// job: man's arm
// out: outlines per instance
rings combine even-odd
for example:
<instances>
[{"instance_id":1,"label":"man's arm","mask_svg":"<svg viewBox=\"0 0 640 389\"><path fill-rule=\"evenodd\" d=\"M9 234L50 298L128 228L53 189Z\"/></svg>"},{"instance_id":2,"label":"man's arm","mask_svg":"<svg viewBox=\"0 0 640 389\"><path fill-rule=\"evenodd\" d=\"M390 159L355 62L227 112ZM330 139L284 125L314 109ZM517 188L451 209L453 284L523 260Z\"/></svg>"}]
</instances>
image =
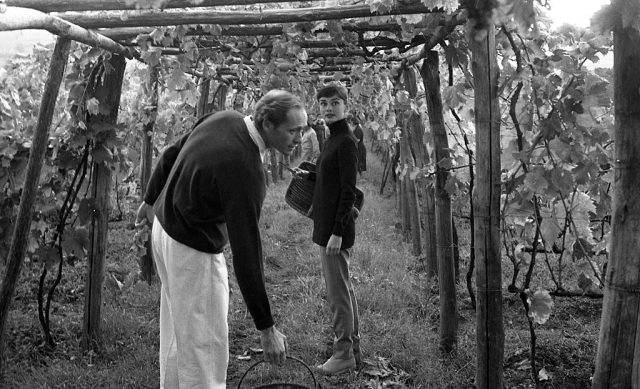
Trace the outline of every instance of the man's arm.
<instances>
[{"instance_id":1,"label":"man's arm","mask_svg":"<svg viewBox=\"0 0 640 389\"><path fill-rule=\"evenodd\" d=\"M220 178L216 185L220 194L220 198L224 213L230 245L233 255L233 264L237 280L244 300L258 330L263 330L274 324L266 291L263 270L263 258L261 238L259 228L259 220L265 188L261 188L262 182L255 182L256 172L251 172L236 166L228 169L221 169Z\"/></svg>"},{"instance_id":2,"label":"man's arm","mask_svg":"<svg viewBox=\"0 0 640 389\"><path fill-rule=\"evenodd\" d=\"M255 182L246 179L252 174L240 174L229 169L229 174L218 185L224 210L230 244L233 256L233 268L244 300L257 328L260 332L264 358L268 362L281 364L286 358L286 337L276 329L272 315L266 289L264 276L262 246L258 223L260 215L264 190L262 182Z\"/></svg>"}]
</instances>

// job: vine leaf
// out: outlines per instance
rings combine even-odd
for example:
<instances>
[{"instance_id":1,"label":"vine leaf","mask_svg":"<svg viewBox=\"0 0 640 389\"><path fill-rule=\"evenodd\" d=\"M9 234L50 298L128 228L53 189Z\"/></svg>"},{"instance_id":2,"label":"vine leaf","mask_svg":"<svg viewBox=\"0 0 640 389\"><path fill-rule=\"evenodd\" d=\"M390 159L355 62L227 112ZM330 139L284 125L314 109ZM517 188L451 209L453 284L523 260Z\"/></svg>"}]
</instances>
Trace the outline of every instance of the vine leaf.
<instances>
[{"instance_id":1,"label":"vine leaf","mask_svg":"<svg viewBox=\"0 0 640 389\"><path fill-rule=\"evenodd\" d=\"M83 227L79 227L65 232L64 237L62 241L62 247L64 252L68 255L72 254L78 257L83 257L85 253L85 249L88 249L89 243L88 230Z\"/></svg>"},{"instance_id":2,"label":"vine leaf","mask_svg":"<svg viewBox=\"0 0 640 389\"><path fill-rule=\"evenodd\" d=\"M543 240L544 244L547 249L551 247L559 235L562 230L557 221L554 214L549 217L545 217L540 224L540 230Z\"/></svg>"},{"instance_id":3,"label":"vine leaf","mask_svg":"<svg viewBox=\"0 0 640 389\"><path fill-rule=\"evenodd\" d=\"M86 108L88 113L92 115L96 115L100 113L100 102L94 97L93 97L86 101Z\"/></svg>"},{"instance_id":4,"label":"vine leaf","mask_svg":"<svg viewBox=\"0 0 640 389\"><path fill-rule=\"evenodd\" d=\"M432 10L435 9L440 8L444 9L448 14L456 10L458 6L458 2L450 0L422 0L422 4L424 4L428 8Z\"/></svg>"},{"instance_id":5,"label":"vine leaf","mask_svg":"<svg viewBox=\"0 0 640 389\"><path fill-rule=\"evenodd\" d=\"M548 184L547 180L543 177L544 173L544 168L536 168L527 173L524 182L525 186L530 190L535 193L540 193L544 191L544 190L548 188Z\"/></svg>"},{"instance_id":6,"label":"vine leaf","mask_svg":"<svg viewBox=\"0 0 640 389\"><path fill-rule=\"evenodd\" d=\"M583 272L581 272L578 277L577 284L580 289L585 293L591 289L591 288L594 284L593 280L587 275Z\"/></svg>"},{"instance_id":7,"label":"vine leaf","mask_svg":"<svg viewBox=\"0 0 640 389\"><path fill-rule=\"evenodd\" d=\"M92 154L91 154L94 162L96 163L105 162L111 162L114 158L114 156L110 149L103 144L101 144L92 150Z\"/></svg>"},{"instance_id":8,"label":"vine leaf","mask_svg":"<svg viewBox=\"0 0 640 389\"><path fill-rule=\"evenodd\" d=\"M553 305L553 301L548 291L544 290L538 290L531 296L528 299L529 307L530 305L529 315L533 320L536 324L543 324L549 319L552 309Z\"/></svg>"},{"instance_id":9,"label":"vine leaf","mask_svg":"<svg viewBox=\"0 0 640 389\"><path fill-rule=\"evenodd\" d=\"M58 251L55 247L47 246L41 246L35 251L34 255L43 263L44 263L47 269L51 269L59 260L59 256Z\"/></svg>"},{"instance_id":10,"label":"vine leaf","mask_svg":"<svg viewBox=\"0 0 640 389\"><path fill-rule=\"evenodd\" d=\"M445 104L448 107L456 109L460 106L465 104L466 100L463 94L463 90L462 85L455 85L453 86L447 86L443 88L442 96Z\"/></svg>"},{"instance_id":11,"label":"vine leaf","mask_svg":"<svg viewBox=\"0 0 640 389\"><path fill-rule=\"evenodd\" d=\"M538 373L538 380L541 381L547 381L551 379L552 377L551 373L547 371L545 370L547 369L542 368Z\"/></svg>"},{"instance_id":12,"label":"vine leaf","mask_svg":"<svg viewBox=\"0 0 640 389\"><path fill-rule=\"evenodd\" d=\"M596 209L592 199L585 193L581 191L578 191L575 196L570 209L572 220L574 221L577 232L575 232L576 236L585 239L590 242L594 242L590 220L591 214L596 214Z\"/></svg>"},{"instance_id":13,"label":"vine leaf","mask_svg":"<svg viewBox=\"0 0 640 389\"><path fill-rule=\"evenodd\" d=\"M80 202L78 208L77 215L78 213L78 219L81 225L86 225L90 221L95 209L95 202L93 198L83 198Z\"/></svg>"}]
</instances>

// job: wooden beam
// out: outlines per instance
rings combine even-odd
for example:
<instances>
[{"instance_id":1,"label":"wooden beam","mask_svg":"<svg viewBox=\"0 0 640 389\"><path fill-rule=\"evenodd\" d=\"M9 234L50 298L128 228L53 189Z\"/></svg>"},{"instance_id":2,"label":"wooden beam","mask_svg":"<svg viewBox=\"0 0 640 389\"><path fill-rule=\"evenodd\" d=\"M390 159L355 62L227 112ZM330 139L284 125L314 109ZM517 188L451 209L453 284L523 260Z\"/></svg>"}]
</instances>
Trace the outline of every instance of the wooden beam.
<instances>
[{"instance_id":1,"label":"wooden beam","mask_svg":"<svg viewBox=\"0 0 640 389\"><path fill-rule=\"evenodd\" d=\"M136 9L136 5L130 1L124 0L7 0L6 5L11 6L30 8L44 12L92 11L117 10L132 10ZM273 3L281 2L281 0L168 0L159 8L166 9L197 7L232 6ZM306 2L311 2L311 0L307 0Z\"/></svg>"},{"instance_id":2,"label":"wooden beam","mask_svg":"<svg viewBox=\"0 0 640 389\"><path fill-rule=\"evenodd\" d=\"M355 18L372 17L383 15L421 14L434 12L422 4L401 5L387 12L379 13L373 13L368 5L353 5L329 7L320 7L289 9L265 9L260 12L252 11L235 11L209 10L163 11L155 10L80 12L54 13L59 17L70 22L87 28L141 27L148 26L167 26L197 24L235 25L240 24L250 25L272 23L288 23Z\"/></svg>"},{"instance_id":3,"label":"wooden beam","mask_svg":"<svg viewBox=\"0 0 640 389\"><path fill-rule=\"evenodd\" d=\"M337 72L341 72L350 73L352 68L350 67L352 66L325 66L321 67L317 67L308 69L310 73L320 73Z\"/></svg>"},{"instance_id":4,"label":"wooden beam","mask_svg":"<svg viewBox=\"0 0 640 389\"><path fill-rule=\"evenodd\" d=\"M0 14L0 31L7 31L29 29L41 29L46 30L57 36L73 40L95 47L101 48L124 56L128 58L133 58L132 51L109 38L83 28L54 16L49 15L38 11L26 8L11 7L7 7L6 11Z\"/></svg>"},{"instance_id":5,"label":"wooden beam","mask_svg":"<svg viewBox=\"0 0 640 389\"><path fill-rule=\"evenodd\" d=\"M205 30L199 27L190 29L186 35L209 36L268 36L281 35L284 33L282 25L268 26L270 25L258 26L252 26L221 26L220 32L215 34L208 30ZM155 27L122 27L118 28L109 28L96 30L101 34L115 40L123 40L135 38L139 35L146 35L150 34L154 31ZM397 23L376 24L372 24L364 22L360 22L355 24L346 24L342 26L342 30L354 32L380 31L393 32L400 32L401 28ZM315 30L313 34L322 33L328 33L326 29ZM418 28L426 26L418 24L414 26Z\"/></svg>"}]
</instances>

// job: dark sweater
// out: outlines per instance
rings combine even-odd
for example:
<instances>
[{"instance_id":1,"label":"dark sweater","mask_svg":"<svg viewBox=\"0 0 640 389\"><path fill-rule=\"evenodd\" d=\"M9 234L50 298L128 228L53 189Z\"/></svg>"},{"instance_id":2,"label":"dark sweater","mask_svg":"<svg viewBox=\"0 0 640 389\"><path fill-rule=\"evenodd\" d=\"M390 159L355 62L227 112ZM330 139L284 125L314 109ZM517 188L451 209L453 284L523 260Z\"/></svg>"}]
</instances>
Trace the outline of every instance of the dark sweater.
<instances>
[{"instance_id":1,"label":"dark sweater","mask_svg":"<svg viewBox=\"0 0 640 389\"><path fill-rule=\"evenodd\" d=\"M193 130L163 152L150 179L144 200L149 204L153 204L156 216L168 235L177 241L199 251L207 253L221 253L228 240L231 246L234 270L242 295L258 329L264 329L274 325L264 281L262 247L258 223L265 194L265 179L259 149L250 136L242 115L237 112L227 111L217 113L200 119Z\"/></svg>"},{"instance_id":2,"label":"dark sweater","mask_svg":"<svg viewBox=\"0 0 640 389\"><path fill-rule=\"evenodd\" d=\"M314 191L312 216L314 221L313 242L325 248L331 235L342 236L342 249L347 249L353 246L355 238L355 223L352 211L356 198L355 194L357 170L357 153L356 144L345 119L329 125L330 135L326 141L322 152L318 160L315 189Z\"/></svg>"}]
</instances>

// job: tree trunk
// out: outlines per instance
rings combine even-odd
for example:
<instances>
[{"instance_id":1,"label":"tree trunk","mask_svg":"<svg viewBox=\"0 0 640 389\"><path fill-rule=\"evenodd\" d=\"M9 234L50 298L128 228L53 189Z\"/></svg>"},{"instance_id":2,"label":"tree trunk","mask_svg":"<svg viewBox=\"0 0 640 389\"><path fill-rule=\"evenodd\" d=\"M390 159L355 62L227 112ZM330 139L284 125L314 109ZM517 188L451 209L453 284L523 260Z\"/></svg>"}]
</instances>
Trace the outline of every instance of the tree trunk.
<instances>
[{"instance_id":1,"label":"tree trunk","mask_svg":"<svg viewBox=\"0 0 640 389\"><path fill-rule=\"evenodd\" d=\"M474 18L467 25L468 42L472 53L472 70L475 83L475 111L477 174L477 185L474 191L475 242L477 301L476 321L477 356L476 385L478 389L503 388L503 378L504 332L502 318L502 307L500 235L500 196L501 192L500 169L500 113L497 93L498 83L498 74L494 30L493 24L486 22L482 31L474 28L478 25L483 25L484 21Z\"/></svg>"},{"instance_id":2,"label":"tree trunk","mask_svg":"<svg viewBox=\"0 0 640 389\"><path fill-rule=\"evenodd\" d=\"M85 308L83 321L82 344L83 349L100 345L101 337L101 318L102 298L108 230L109 204L109 198L111 187L111 171L105 162L92 162L92 171L91 194L95 203L95 208L91 218L89 232L89 245L87 275L85 290ZM90 93L101 98L100 102L110 107L110 112L106 115L101 114L89 117L88 125L93 125L101 123L116 125L122 85L126 63L124 56L112 55L108 62L113 68L110 72L104 71L104 81L98 81L97 71L93 73L91 82L95 89ZM94 148L102 145L96 144Z\"/></svg>"},{"instance_id":3,"label":"tree trunk","mask_svg":"<svg viewBox=\"0 0 640 389\"><path fill-rule=\"evenodd\" d=\"M53 53L40 106L40 109L27 165L25 181L21 195L18 212L15 221L14 229L7 259L6 273L0 289L0 381L3 373L2 364L3 358L1 353L4 349L4 331L12 298L14 294L16 284L19 278L28 240L33 209L49 135L50 127L61 82L63 78L68 58L70 46L70 40L58 37Z\"/></svg>"},{"instance_id":4,"label":"tree trunk","mask_svg":"<svg viewBox=\"0 0 640 389\"><path fill-rule=\"evenodd\" d=\"M637 257L640 252L640 207L638 171L640 164L640 107L638 103L638 92L640 88L640 74L637 70L640 66L640 33L633 27L618 26L614 31L614 96L615 116L615 180L613 188L613 215L611 229L611 253L607 269L600 331L595 373L593 377L593 388L640 388L640 262ZM620 13L626 13L623 1L614 2L613 7L619 7Z\"/></svg>"},{"instance_id":5,"label":"tree trunk","mask_svg":"<svg viewBox=\"0 0 640 389\"><path fill-rule=\"evenodd\" d=\"M145 111L147 122L143 127L141 154L140 176L141 194L142 200L146 191L148 183L150 179L152 170L153 144L153 135L158 106L158 77L159 67L151 67L149 71L148 96L148 102ZM152 284L155 278L156 272L155 266L152 255L151 239L150 238L145 242L146 252L139 260L139 265L141 273L141 278L149 284Z\"/></svg>"},{"instance_id":6,"label":"tree trunk","mask_svg":"<svg viewBox=\"0 0 640 389\"><path fill-rule=\"evenodd\" d=\"M448 170L441 166L442 161L447 161L450 157L448 141L444 120L442 102L440 91L439 58L437 51L429 51L422 65L421 73L425 87L427 109L431 129L433 133L436 165L435 206L435 217L437 248L439 286L440 290L440 350L446 353L453 352L457 343L457 321L456 284L453 257L452 228L451 201L445 186L449 175Z\"/></svg>"}]
</instances>

